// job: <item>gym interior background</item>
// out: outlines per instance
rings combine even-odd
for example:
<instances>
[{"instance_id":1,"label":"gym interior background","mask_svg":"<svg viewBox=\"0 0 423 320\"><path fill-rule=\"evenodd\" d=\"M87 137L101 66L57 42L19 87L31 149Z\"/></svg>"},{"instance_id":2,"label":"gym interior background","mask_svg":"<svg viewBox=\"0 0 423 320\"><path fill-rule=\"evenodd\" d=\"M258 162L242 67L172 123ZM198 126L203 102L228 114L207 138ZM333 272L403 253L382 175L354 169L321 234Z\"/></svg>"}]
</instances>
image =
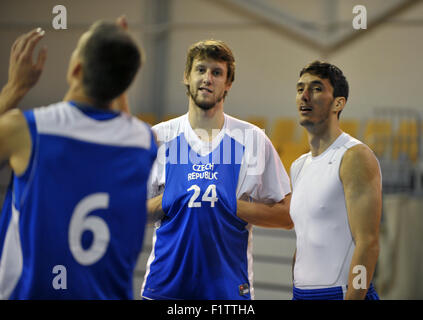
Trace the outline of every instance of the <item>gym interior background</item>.
<instances>
[{"instance_id":1,"label":"gym interior background","mask_svg":"<svg viewBox=\"0 0 423 320\"><path fill-rule=\"evenodd\" d=\"M371 146L380 160L383 174L383 190L384 201L380 240L381 249L374 282L382 299L423 299L423 256L420 246L423 236L423 186L422 99L423 1L419 0L194 0L123 0L119 1L47 0L40 1L21 0L0 2L0 85L4 85L7 81L10 47L17 36L36 27L42 27L47 33L41 44L48 47L48 58L39 83L24 99L20 105L24 109L47 105L62 99L67 89L65 76L69 59L80 35L97 19L113 20L123 13L127 16L131 32L142 45L146 54L146 62L129 91L131 112L152 124L187 112L187 99L182 81L187 47L194 42L209 38L224 40L233 50L236 61L236 78L225 102L225 112L254 123L264 129L276 147L287 170L295 158L308 151L303 129L298 125L295 101L295 86L301 67L315 59L327 60L343 69L350 85L350 98L341 116L343 129ZM254 273L256 299L291 299L291 263L295 245L295 232L255 227L253 233ZM138 300L146 263L151 247L152 229L149 225L136 271L134 286L135 296ZM352 11L357 4L365 6L367 14L367 29L354 30L352 20L358 15ZM59 4L66 7L66 29L55 29L51 23L57 14L52 9ZM10 177L10 169L4 163L0 170L0 204Z\"/></svg>"}]
</instances>

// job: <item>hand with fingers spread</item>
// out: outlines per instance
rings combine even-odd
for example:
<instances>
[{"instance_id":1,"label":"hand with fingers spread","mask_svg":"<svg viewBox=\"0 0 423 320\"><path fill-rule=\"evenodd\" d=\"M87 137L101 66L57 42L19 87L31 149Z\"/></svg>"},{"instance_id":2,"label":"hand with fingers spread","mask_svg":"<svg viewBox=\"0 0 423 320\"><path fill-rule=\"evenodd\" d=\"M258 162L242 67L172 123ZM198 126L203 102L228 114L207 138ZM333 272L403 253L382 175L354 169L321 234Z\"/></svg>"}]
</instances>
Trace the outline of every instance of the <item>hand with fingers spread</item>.
<instances>
[{"instance_id":1,"label":"hand with fingers spread","mask_svg":"<svg viewBox=\"0 0 423 320\"><path fill-rule=\"evenodd\" d=\"M11 49L9 68L9 78L7 83L3 88L0 94L0 115L9 110L17 106L18 103L25 95L37 82L42 72L47 55L47 51L45 47L42 48L39 53L35 65L33 62L32 56L36 45L43 37L45 33L41 28L37 28L19 37L14 43Z\"/></svg>"},{"instance_id":2,"label":"hand with fingers spread","mask_svg":"<svg viewBox=\"0 0 423 320\"><path fill-rule=\"evenodd\" d=\"M16 89L25 93L35 85L39 78L43 69L47 54L47 50L44 46L39 53L35 64L34 65L32 57L36 45L43 37L45 33L40 27L23 35L17 39L13 45L11 50L9 70L9 77L8 84L12 85Z\"/></svg>"},{"instance_id":3,"label":"hand with fingers spread","mask_svg":"<svg viewBox=\"0 0 423 320\"><path fill-rule=\"evenodd\" d=\"M125 15L121 15L123 16L118 17L116 21L116 24L123 28L124 30L128 31L128 23Z\"/></svg>"}]
</instances>

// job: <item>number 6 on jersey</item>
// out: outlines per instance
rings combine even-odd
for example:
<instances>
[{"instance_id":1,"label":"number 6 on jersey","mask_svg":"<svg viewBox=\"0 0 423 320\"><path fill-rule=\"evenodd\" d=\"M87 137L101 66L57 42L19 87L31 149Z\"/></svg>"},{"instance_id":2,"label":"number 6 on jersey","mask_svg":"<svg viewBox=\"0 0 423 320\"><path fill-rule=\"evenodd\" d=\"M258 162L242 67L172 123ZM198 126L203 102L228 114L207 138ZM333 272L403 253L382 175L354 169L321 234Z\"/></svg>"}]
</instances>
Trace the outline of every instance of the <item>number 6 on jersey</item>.
<instances>
[{"instance_id":1,"label":"number 6 on jersey","mask_svg":"<svg viewBox=\"0 0 423 320\"><path fill-rule=\"evenodd\" d=\"M79 264L87 266L96 263L105 254L110 240L110 231L105 221L101 218L97 216L88 216L91 211L102 209L107 209L109 205L109 195L106 193L96 193L85 197L76 206L70 221L69 232L69 244L71 253ZM94 239L89 249L83 249L81 242L81 238L84 231L89 230L93 233Z\"/></svg>"},{"instance_id":2,"label":"number 6 on jersey","mask_svg":"<svg viewBox=\"0 0 423 320\"><path fill-rule=\"evenodd\" d=\"M212 184L207 187L207 188L202 197L202 202L196 202L195 202L198 197L199 197L201 190L199 186L197 185L192 185L187 191L195 190L189 201L188 206L189 208L196 207L201 207L203 202L210 202L211 207L215 207L215 202L217 202L218 201L216 189L216 185Z\"/></svg>"}]
</instances>

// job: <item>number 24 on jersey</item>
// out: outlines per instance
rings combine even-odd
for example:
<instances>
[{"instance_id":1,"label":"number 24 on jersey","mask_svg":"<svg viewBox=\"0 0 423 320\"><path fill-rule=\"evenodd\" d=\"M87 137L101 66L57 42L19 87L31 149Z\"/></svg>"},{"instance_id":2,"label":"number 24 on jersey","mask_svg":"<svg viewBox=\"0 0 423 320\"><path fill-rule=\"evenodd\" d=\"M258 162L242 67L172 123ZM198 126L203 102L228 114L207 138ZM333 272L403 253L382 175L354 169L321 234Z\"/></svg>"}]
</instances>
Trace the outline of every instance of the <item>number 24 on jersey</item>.
<instances>
[{"instance_id":1,"label":"number 24 on jersey","mask_svg":"<svg viewBox=\"0 0 423 320\"><path fill-rule=\"evenodd\" d=\"M201 190L199 186L197 185L193 185L186 191L190 191L193 190L194 192L191 197L189 201L188 206L189 208L196 207L202 207L202 204L206 202L210 202L210 207L215 207L215 202L217 202L218 201L216 189L216 185L212 184L208 186L201 199L201 201L196 201L199 196L200 196Z\"/></svg>"}]
</instances>

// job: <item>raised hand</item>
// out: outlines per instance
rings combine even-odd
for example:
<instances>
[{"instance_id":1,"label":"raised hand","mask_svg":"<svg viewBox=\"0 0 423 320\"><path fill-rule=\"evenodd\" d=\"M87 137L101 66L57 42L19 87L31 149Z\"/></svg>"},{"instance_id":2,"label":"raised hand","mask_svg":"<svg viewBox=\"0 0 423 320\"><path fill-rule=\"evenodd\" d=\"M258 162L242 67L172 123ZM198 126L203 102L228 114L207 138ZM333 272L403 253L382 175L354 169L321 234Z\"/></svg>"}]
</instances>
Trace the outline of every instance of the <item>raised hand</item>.
<instances>
[{"instance_id":1,"label":"raised hand","mask_svg":"<svg viewBox=\"0 0 423 320\"><path fill-rule=\"evenodd\" d=\"M9 69L9 79L7 85L24 94L36 84L42 72L47 55L47 50L44 46L39 52L36 63L34 64L32 57L36 45L43 37L45 33L41 28L37 28L19 37L14 43L11 49Z\"/></svg>"},{"instance_id":2,"label":"raised hand","mask_svg":"<svg viewBox=\"0 0 423 320\"><path fill-rule=\"evenodd\" d=\"M128 23L125 15L121 15L123 16L118 17L116 21L116 24L123 28L124 30L128 31Z\"/></svg>"},{"instance_id":3,"label":"raised hand","mask_svg":"<svg viewBox=\"0 0 423 320\"><path fill-rule=\"evenodd\" d=\"M19 102L25 95L37 82L42 72L47 55L47 50L44 46L39 52L36 63L34 65L32 57L34 49L37 44L43 37L45 33L41 28L37 28L17 38L11 49L9 68L9 78L7 83L0 92L0 115L11 109L16 107Z\"/></svg>"}]
</instances>

